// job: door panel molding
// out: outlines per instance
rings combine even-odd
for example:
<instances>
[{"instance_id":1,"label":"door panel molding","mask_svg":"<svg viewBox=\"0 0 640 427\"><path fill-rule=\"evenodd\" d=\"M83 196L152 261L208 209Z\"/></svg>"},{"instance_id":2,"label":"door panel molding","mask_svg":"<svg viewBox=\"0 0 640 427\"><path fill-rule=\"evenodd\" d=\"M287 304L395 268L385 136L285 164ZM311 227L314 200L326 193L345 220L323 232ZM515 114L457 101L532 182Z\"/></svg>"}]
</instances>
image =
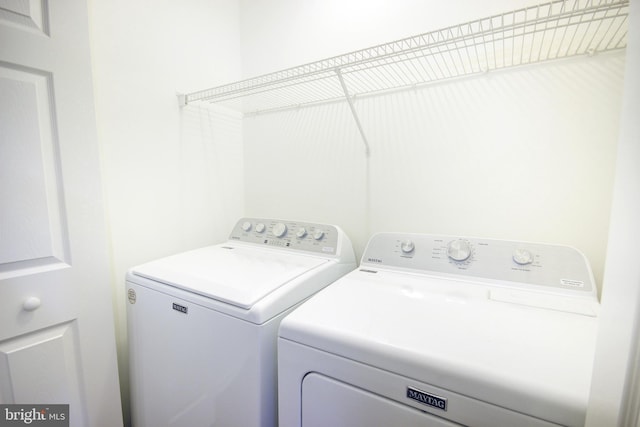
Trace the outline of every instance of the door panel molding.
<instances>
[{"instance_id":1,"label":"door panel molding","mask_svg":"<svg viewBox=\"0 0 640 427\"><path fill-rule=\"evenodd\" d=\"M80 413L86 406L83 397L81 359L78 341L78 327L76 319L5 340L0 343L0 377L9 379L0 383L0 404L22 403L69 404L73 420L88 421L88 414Z\"/></svg>"},{"instance_id":2,"label":"door panel molding","mask_svg":"<svg viewBox=\"0 0 640 427\"><path fill-rule=\"evenodd\" d=\"M52 76L48 72L0 62L0 97L8 101L0 104L0 116L11 125L0 131L0 198L3 202L0 206L0 235L3 241L12 245L0 244L0 279L9 278L40 271L60 268L70 265L70 250L63 190L61 184L59 146L56 131L56 118L53 94Z\"/></svg>"},{"instance_id":3,"label":"door panel molding","mask_svg":"<svg viewBox=\"0 0 640 427\"><path fill-rule=\"evenodd\" d=\"M32 32L36 32L49 36L49 23L48 0L0 0L0 23L20 28Z\"/></svg>"}]
</instances>

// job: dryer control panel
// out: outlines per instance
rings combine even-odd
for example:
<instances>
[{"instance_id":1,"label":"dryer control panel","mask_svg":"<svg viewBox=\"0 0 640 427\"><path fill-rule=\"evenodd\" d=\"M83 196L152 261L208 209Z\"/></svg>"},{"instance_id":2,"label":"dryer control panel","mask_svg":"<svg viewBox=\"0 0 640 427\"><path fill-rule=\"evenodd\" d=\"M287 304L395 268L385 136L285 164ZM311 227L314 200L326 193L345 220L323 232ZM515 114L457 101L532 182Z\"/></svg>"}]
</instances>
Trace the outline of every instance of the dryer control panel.
<instances>
[{"instance_id":1,"label":"dryer control panel","mask_svg":"<svg viewBox=\"0 0 640 427\"><path fill-rule=\"evenodd\" d=\"M336 226L324 224L275 219L255 218L241 218L236 224L228 239L232 241L238 241L271 247L293 250L312 252L330 256L339 254L340 231Z\"/></svg>"},{"instance_id":2,"label":"dryer control panel","mask_svg":"<svg viewBox=\"0 0 640 427\"><path fill-rule=\"evenodd\" d=\"M363 255L361 263L363 269L376 267L395 270L447 276L460 276L469 280L499 283L531 288L543 288L573 295L596 296L597 292L590 266L584 255L576 249L567 246L454 236L401 233L378 233L371 238Z\"/></svg>"}]
</instances>

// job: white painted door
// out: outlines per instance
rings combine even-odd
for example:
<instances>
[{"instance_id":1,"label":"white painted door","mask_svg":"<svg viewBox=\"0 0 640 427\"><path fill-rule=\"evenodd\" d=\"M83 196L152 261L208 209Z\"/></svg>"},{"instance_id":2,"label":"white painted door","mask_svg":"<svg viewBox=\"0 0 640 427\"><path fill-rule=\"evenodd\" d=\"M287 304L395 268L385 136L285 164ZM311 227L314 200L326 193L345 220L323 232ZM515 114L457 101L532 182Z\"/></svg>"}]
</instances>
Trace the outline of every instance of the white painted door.
<instances>
[{"instance_id":1,"label":"white painted door","mask_svg":"<svg viewBox=\"0 0 640 427\"><path fill-rule=\"evenodd\" d=\"M93 102L86 0L0 0L0 404L70 404L70 426L122 426L122 415L119 392L105 222L102 203L98 150Z\"/></svg>"}]
</instances>

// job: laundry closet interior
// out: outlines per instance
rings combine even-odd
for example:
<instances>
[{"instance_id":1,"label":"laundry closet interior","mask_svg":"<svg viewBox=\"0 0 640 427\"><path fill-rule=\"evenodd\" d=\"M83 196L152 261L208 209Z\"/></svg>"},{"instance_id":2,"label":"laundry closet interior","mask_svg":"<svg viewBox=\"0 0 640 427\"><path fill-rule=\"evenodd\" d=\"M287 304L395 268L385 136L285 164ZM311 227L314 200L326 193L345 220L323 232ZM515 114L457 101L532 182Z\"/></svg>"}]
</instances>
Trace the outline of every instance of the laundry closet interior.
<instances>
[{"instance_id":1,"label":"laundry closet interior","mask_svg":"<svg viewBox=\"0 0 640 427\"><path fill-rule=\"evenodd\" d=\"M90 2L89 12L97 122L109 225L121 387L126 414L128 378L124 275L129 267L167 255L224 241L235 222L242 216L281 218L337 224L349 235L358 260L371 234L384 231L445 234L565 244L579 248L589 259L600 294L603 290L617 163L627 63L628 1L574 0L546 3L528 0L456 1L191 0L179 3L135 2Z\"/></svg>"}]
</instances>

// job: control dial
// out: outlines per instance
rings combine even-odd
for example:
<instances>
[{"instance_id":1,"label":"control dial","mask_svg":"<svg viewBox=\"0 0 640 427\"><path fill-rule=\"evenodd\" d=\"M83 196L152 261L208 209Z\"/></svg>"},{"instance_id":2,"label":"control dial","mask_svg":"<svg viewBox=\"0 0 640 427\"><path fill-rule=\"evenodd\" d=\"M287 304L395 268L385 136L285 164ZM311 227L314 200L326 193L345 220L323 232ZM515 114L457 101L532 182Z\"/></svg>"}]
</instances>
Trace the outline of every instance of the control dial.
<instances>
[{"instance_id":1,"label":"control dial","mask_svg":"<svg viewBox=\"0 0 640 427\"><path fill-rule=\"evenodd\" d=\"M277 237L279 238L284 236L287 232L287 226L283 223L276 223L273 228L273 234Z\"/></svg>"},{"instance_id":2,"label":"control dial","mask_svg":"<svg viewBox=\"0 0 640 427\"><path fill-rule=\"evenodd\" d=\"M516 249L512 255L513 261L520 265L527 265L532 263L533 261L533 256L531 252L525 249Z\"/></svg>"},{"instance_id":3,"label":"control dial","mask_svg":"<svg viewBox=\"0 0 640 427\"><path fill-rule=\"evenodd\" d=\"M400 248L403 253L407 254L413 252L415 248L415 243L411 240L406 240L401 242Z\"/></svg>"},{"instance_id":4,"label":"control dial","mask_svg":"<svg viewBox=\"0 0 640 427\"><path fill-rule=\"evenodd\" d=\"M246 221L242 223L241 228L246 232L250 231L252 227L252 226L251 222L247 221Z\"/></svg>"},{"instance_id":5,"label":"control dial","mask_svg":"<svg viewBox=\"0 0 640 427\"><path fill-rule=\"evenodd\" d=\"M324 231L319 229L316 229L313 234L313 238L316 240L321 240L324 236Z\"/></svg>"},{"instance_id":6,"label":"control dial","mask_svg":"<svg viewBox=\"0 0 640 427\"><path fill-rule=\"evenodd\" d=\"M467 260L470 256L472 251L471 245L467 241L460 239L449 242L447 249L447 253L448 257L454 260L459 262Z\"/></svg>"},{"instance_id":7,"label":"control dial","mask_svg":"<svg viewBox=\"0 0 640 427\"><path fill-rule=\"evenodd\" d=\"M264 223L258 223L255 228L256 232L261 233L263 233L264 232L266 227L265 227Z\"/></svg>"},{"instance_id":8,"label":"control dial","mask_svg":"<svg viewBox=\"0 0 640 427\"><path fill-rule=\"evenodd\" d=\"M296 232L296 236L299 238L304 238L307 234L307 230L303 227L299 227Z\"/></svg>"}]
</instances>

